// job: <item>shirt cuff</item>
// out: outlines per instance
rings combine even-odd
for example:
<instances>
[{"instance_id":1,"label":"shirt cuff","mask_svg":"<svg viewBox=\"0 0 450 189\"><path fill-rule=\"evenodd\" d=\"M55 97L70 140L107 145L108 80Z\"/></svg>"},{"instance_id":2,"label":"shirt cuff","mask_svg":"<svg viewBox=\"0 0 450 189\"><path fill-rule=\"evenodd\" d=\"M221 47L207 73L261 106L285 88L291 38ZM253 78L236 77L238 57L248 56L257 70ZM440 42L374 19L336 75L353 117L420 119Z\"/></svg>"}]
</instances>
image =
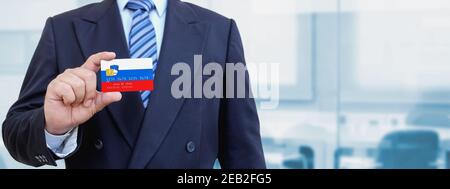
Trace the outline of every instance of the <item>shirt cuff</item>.
<instances>
[{"instance_id":1,"label":"shirt cuff","mask_svg":"<svg viewBox=\"0 0 450 189\"><path fill-rule=\"evenodd\" d=\"M75 127L75 128L63 135L56 135L50 134L46 129L45 132L45 137L47 145L47 146L54 154L60 158L64 158L73 152L74 152L77 146L78 127Z\"/></svg>"}]
</instances>

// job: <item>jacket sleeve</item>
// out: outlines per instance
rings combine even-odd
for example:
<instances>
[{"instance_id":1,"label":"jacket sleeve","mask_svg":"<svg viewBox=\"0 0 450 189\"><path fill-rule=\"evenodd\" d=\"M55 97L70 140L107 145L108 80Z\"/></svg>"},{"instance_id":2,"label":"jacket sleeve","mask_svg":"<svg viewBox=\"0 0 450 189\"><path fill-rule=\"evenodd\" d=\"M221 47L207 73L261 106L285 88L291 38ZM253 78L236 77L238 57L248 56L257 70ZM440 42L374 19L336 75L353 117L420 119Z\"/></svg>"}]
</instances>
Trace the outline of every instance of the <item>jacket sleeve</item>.
<instances>
[{"instance_id":1,"label":"jacket sleeve","mask_svg":"<svg viewBox=\"0 0 450 189\"><path fill-rule=\"evenodd\" d=\"M4 143L7 149L14 159L25 164L33 166L52 165L56 166L55 156L47 147L45 136L45 120L43 106L47 85L58 75L58 70L56 60L56 52L52 21L50 17L46 22L41 38L32 59L23 82L18 100L11 107L3 124L2 131Z\"/></svg>"},{"instance_id":2,"label":"jacket sleeve","mask_svg":"<svg viewBox=\"0 0 450 189\"><path fill-rule=\"evenodd\" d=\"M224 98L221 100L219 138L219 161L222 168L227 169L259 169L266 168L261 141L259 121L255 102L251 95L249 95L250 89L250 84L248 72L246 72L244 81L234 80L234 83L228 82L229 78L225 78L225 94L232 87L235 94L235 98ZM245 64L244 52L239 32L235 22L231 19L228 43L227 62L235 64L240 63ZM247 92L244 98L237 98L237 82L245 82L245 87ZM224 73L225 77L228 75Z\"/></svg>"}]
</instances>

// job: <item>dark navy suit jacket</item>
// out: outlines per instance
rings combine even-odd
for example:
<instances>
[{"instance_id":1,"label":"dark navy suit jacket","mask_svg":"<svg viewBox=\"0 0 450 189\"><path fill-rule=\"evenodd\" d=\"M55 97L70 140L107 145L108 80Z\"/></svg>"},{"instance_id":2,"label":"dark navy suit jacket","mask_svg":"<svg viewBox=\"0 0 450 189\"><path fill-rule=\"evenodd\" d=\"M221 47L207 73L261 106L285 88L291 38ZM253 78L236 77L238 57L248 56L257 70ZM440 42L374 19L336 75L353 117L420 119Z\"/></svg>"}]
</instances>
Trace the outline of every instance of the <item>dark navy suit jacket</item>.
<instances>
[{"instance_id":1,"label":"dark navy suit jacket","mask_svg":"<svg viewBox=\"0 0 450 189\"><path fill-rule=\"evenodd\" d=\"M124 93L121 101L110 105L87 122L79 126L77 150L66 158L66 168L212 168L217 157L223 168L265 168L258 118L254 100L250 98L234 99L222 99L190 98L174 99L171 94L171 84L177 77L170 74L172 65L179 62L186 62L193 68L194 55L203 55L203 63L216 62L222 64L244 62L244 54L239 32L234 21L197 6L177 0L169 0L163 42L155 82L155 89L151 96L148 109L143 108L139 93ZM3 139L9 152L16 160L32 166L55 165L55 155L47 148L44 134L45 120L43 108L44 97L48 83L66 69L80 67L90 55L103 51L115 51L118 58L128 58L129 54L117 5L115 0L106 0L100 3L93 4L49 18L46 23L41 39L32 60L23 83L19 99L11 108L3 125ZM248 74L244 82L249 84Z\"/></svg>"}]
</instances>

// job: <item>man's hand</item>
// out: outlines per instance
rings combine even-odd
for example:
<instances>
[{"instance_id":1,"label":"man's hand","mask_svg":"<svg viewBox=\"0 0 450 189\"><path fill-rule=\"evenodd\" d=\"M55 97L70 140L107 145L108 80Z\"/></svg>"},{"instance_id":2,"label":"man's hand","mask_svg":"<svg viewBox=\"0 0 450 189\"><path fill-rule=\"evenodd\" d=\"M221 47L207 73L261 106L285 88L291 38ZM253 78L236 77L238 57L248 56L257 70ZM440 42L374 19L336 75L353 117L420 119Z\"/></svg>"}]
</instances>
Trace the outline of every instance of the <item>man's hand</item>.
<instances>
[{"instance_id":1,"label":"man's hand","mask_svg":"<svg viewBox=\"0 0 450 189\"><path fill-rule=\"evenodd\" d=\"M96 75L100 68L100 64L101 60L111 60L116 57L115 53L109 52L103 52L91 56L81 67L73 69L68 69L63 73L59 75L48 85L44 105L44 111L47 131L52 134L59 135L63 134L69 131L74 127L87 121L106 106L114 102L120 101L122 96L120 92L104 93L98 92L96 89L97 82Z\"/></svg>"}]
</instances>

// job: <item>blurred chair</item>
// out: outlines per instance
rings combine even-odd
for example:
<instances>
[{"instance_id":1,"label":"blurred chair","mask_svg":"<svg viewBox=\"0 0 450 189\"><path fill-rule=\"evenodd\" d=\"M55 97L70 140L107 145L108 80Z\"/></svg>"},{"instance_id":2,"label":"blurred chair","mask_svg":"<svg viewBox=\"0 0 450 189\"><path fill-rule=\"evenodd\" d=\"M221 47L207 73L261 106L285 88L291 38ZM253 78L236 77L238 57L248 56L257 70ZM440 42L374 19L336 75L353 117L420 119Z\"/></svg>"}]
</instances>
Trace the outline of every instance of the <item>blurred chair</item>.
<instances>
[{"instance_id":1,"label":"blurred chair","mask_svg":"<svg viewBox=\"0 0 450 189\"><path fill-rule=\"evenodd\" d=\"M377 168L386 169L433 169L437 168L436 164L439 147L439 137L437 133L433 131L398 131L385 135L378 147L377 164Z\"/></svg>"},{"instance_id":2,"label":"blurred chair","mask_svg":"<svg viewBox=\"0 0 450 189\"><path fill-rule=\"evenodd\" d=\"M314 169L314 151L311 147L307 146L300 146L299 149L299 154L295 157L283 161L283 166L290 169Z\"/></svg>"}]
</instances>

